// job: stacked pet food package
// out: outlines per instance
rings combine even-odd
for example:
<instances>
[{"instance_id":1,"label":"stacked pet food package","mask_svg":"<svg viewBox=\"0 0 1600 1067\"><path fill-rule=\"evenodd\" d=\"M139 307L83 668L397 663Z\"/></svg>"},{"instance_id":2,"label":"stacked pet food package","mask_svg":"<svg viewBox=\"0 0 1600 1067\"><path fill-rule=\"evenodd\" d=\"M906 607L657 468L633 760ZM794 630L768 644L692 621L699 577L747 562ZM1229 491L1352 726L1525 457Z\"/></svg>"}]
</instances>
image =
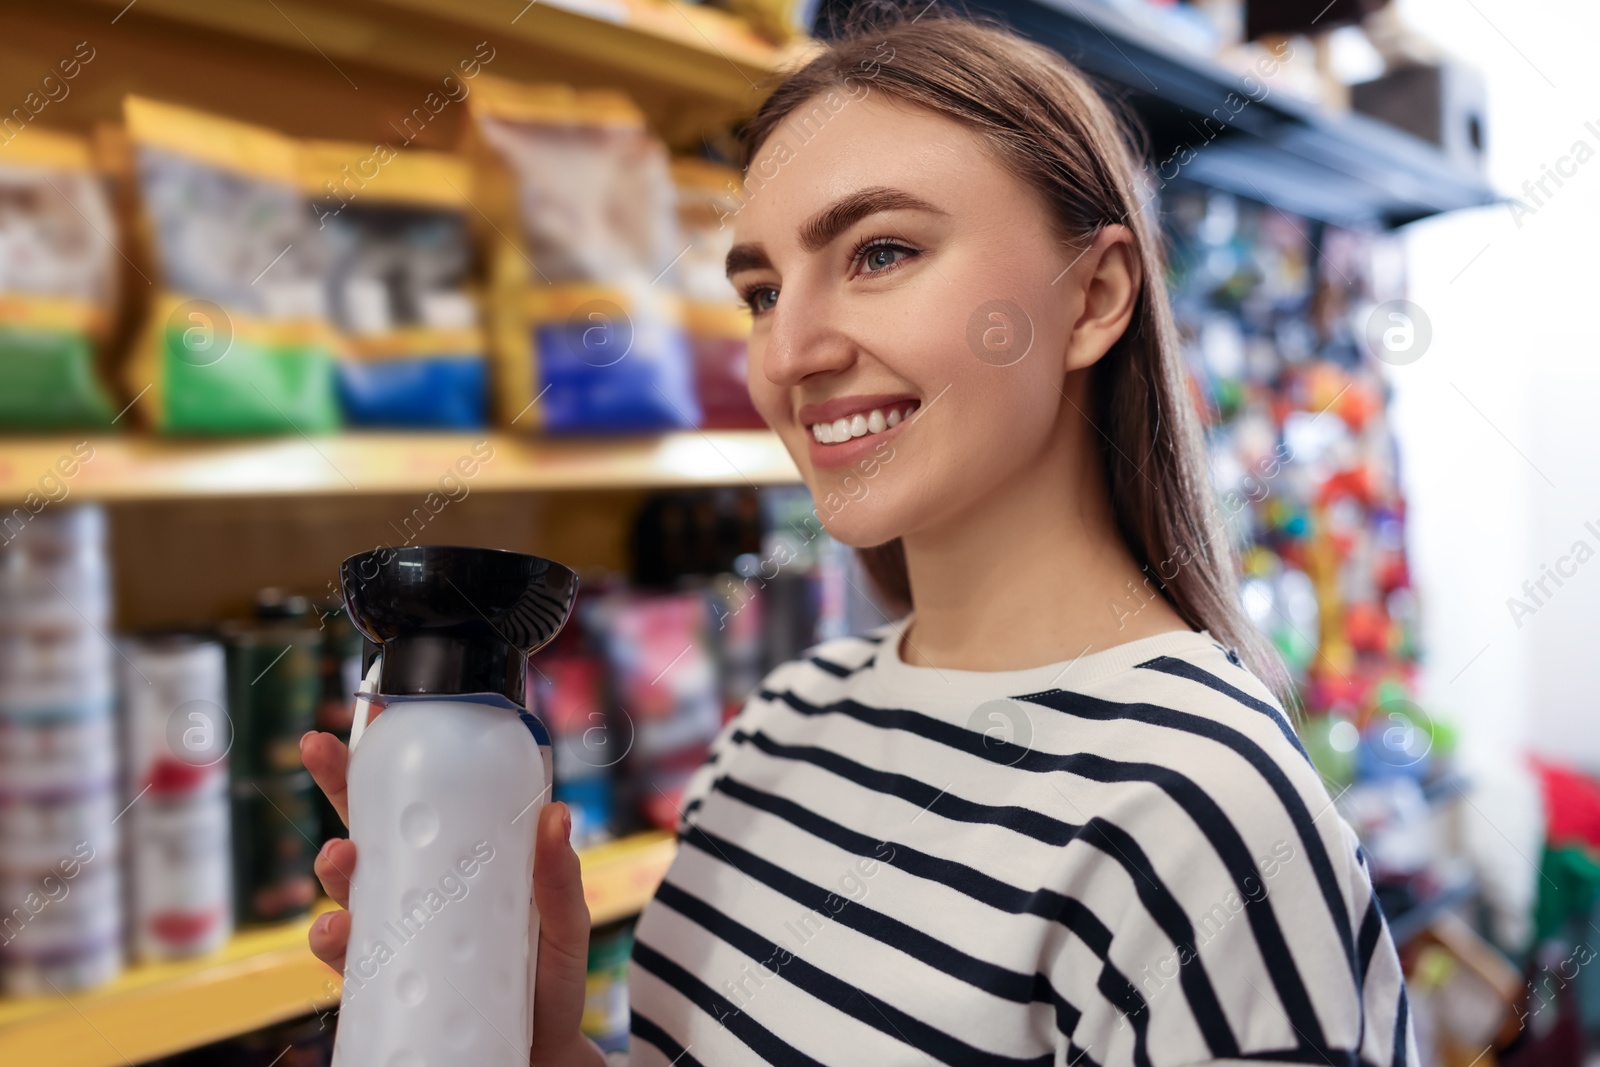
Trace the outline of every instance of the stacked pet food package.
<instances>
[{"instance_id":1,"label":"stacked pet food package","mask_svg":"<svg viewBox=\"0 0 1600 1067\"><path fill-rule=\"evenodd\" d=\"M93 169L87 140L32 127L26 135L10 140L0 154L0 429L38 431L72 428L108 429L117 413L99 366L102 346L112 326L118 235L106 183Z\"/></svg>"},{"instance_id":2,"label":"stacked pet food package","mask_svg":"<svg viewBox=\"0 0 1600 1067\"><path fill-rule=\"evenodd\" d=\"M0 913L0 991L10 995L52 994L96 985L115 976L124 962L118 814L120 810L113 711L116 652L106 637L112 623L105 513L96 507L59 504L30 515L18 508L0 530Z\"/></svg>"},{"instance_id":3,"label":"stacked pet food package","mask_svg":"<svg viewBox=\"0 0 1600 1067\"><path fill-rule=\"evenodd\" d=\"M222 946L232 931L233 916L227 757L233 740L227 705L224 650L218 641L197 635L175 633L137 637L125 642L122 684L126 763L125 788L131 943L136 960L149 961L203 954Z\"/></svg>"},{"instance_id":4,"label":"stacked pet food package","mask_svg":"<svg viewBox=\"0 0 1600 1067\"><path fill-rule=\"evenodd\" d=\"M766 426L752 404L746 382L746 354L752 319L747 308L741 306L726 274L726 257L732 245L732 219L742 205L739 193L742 177L736 169L694 158L679 158L672 162L672 175L677 191L677 215L683 238L683 253L674 267L686 302L687 327L696 389L702 411L702 426L709 429L761 429Z\"/></svg>"},{"instance_id":5,"label":"stacked pet food package","mask_svg":"<svg viewBox=\"0 0 1600 1067\"><path fill-rule=\"evenodd\" d=\"M486 216L480 241L488 256L498 399L502 422L554 434L657 431L698 426L700 417L675 261L684 250L667 150L646 127L643 114L627 96L612 90L576 90L564 85L520 85L483 75L468 102L472 118L466 148L475 164L477 199Z\"/></svg>"},{"instance_id":6,"label":"stacked pet food package","mask_svg":"<svg viewBox=\"0 0 1600 1067\"><path fill-rule=\"evenodd\" d=\"M328 245L327 304L340 338L338 373L339 395L346 423L355 427L469 429L486 425L489 387L487 341L477 302L467 283L474 263L469 230L471 173L463 159L445 154L339 142L309 141L298 144L300 175L317 227Z\"/></svg>"},{"instance_id":7,"label":"stacked pet food package","mask_svg":"<svg viewBox=\"0 0 1600 1067\"><path fill-rule=\"evenodd\" d=\"M335 373L337 340L328 317L327 287L329 246L304 196L296 143L274 131L130 95L124 106L137 194L140 247L156 289L123 376L153 429L172 434L316 433L336 428L341 422Z\"/></svg>"}]
</instances>

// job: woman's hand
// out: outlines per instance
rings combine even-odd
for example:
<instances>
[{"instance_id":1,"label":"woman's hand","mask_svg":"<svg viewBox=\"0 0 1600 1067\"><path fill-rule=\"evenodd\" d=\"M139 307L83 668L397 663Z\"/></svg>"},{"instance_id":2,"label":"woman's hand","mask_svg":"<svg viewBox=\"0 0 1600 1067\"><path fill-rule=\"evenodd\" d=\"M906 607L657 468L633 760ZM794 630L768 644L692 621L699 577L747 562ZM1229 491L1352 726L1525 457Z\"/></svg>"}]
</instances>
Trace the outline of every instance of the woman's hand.
<instances>
[{"instance_id":1,"label":"woman's hand","mask_svg":"<svg viewBox=\"0 0 1600 1067\"><path fill-rule=\"evenodd\" d=\"M567 805L554 801L543 808L536 825L534 895L541 919L534 1003L534 1026L531 1062L543 1067L604 1064L599 1048L582 1035L579 1027L585 996L590 917L584 897L578 856L570 844L571 820ZM350 750L332 734L311 730L299 742L303 763L348 826L346 774ZM320 850L313 867L328 896L346 910L357 858L355 846L347 839L332 839ZM326 912L311 926L309 946L318 958L342 974L351 924L348 910Z\"/></svg>"}]
</instances>

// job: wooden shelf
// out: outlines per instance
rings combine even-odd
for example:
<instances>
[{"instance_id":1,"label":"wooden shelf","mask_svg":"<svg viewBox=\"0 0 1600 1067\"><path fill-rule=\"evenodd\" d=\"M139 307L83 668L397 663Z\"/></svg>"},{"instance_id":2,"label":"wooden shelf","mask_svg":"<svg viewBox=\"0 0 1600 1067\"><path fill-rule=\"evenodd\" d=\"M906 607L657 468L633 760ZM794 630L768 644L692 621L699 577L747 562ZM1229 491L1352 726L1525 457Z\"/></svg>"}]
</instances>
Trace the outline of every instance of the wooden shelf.
<instances>
[{"instance_id":1,"label":"wooden shelf","mask_svg":"<svg viewBox=\"0 0 1600 1067\"><path fill-rule=\"evenodd\" d=\"M45 496L39 482L65 458L87 439L93 456L64 481L74 501L142 501L210 498L444 493L439 482L452 474L474 492L633 489L792 484L800 477L778 437L766 431L687 431L662 435L627 438L549 440L496 432L476 434L341 434L327 436L189 440L145 436L16 438L0 439L0 501L14 507L33 491Z\"/></svg>"},{"instance_id":2,"label":"wooden shelf","mask_svg":"<svg viewBox=\"0 0 1600 1067\"><path fill-rule=\"evenodd\" d=\"M126 1067L333 1007L339 1000L340 978L311 954L305 939L314 916L335 906L324 899L310 916L289 923L239 932L221 952L205 958L135 967L102 989L66 995L0 1001L0 1064L49 1064L53 1067ZM580 852L587 898L594 923L599 924L639 912L654 892L676 852L672 835L657 832L637 835Z\"/></svg>"},{"instance_id":3,"label":"wooden shelf","mask_svg":"<svg viewBox=\"0 0 1600 1067\"><path fill-rule=\"evenodd\" d=\"M62 42L111 32L95 61L100 95L90 110L119 107L121 91L132 89L194 106L208 106L302 136L376 136L415 106L483 42L493 51L487 72L513 79L622 87L635 97L668 142L684 146L755 111L777 73L801 62L819 46L807 38L779 48L753 32L743 20L719 10L680 0L347 0L335 4L290 0L267 3L217 3L207 0L78 0L33 13L19 0L0 0L26 24L23 43L54 59ZM222 80L165 78L165 64L214 64L219 56L225 67L207 69ZM456 107L441 114L453 135ZM86 101L76 101L72 108L80 121ZM317 109L347 114L319 117Z\"/></svg>"},{"instance_id":4,"label":"wooden shelf","mask_svg":"<svg viewBox=\"0 0 1600 1067\"><path fill-rule=\"evenodd\" d=\"M676 854L676 841L673 835L663 832L652 832L632 836L580 851L586 901L590 910L592 924L597 926L638 913L653 895Z\"/></svg>"}]
</instances>

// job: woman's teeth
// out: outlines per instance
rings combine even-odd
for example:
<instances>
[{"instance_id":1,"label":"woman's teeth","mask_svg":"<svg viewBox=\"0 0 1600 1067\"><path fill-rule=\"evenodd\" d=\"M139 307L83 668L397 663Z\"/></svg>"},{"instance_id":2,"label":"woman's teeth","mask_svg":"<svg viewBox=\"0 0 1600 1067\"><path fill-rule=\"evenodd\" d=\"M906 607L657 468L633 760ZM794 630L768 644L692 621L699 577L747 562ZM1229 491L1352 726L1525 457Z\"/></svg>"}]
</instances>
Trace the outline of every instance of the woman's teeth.
<instances>
[{"instance_id":1,"label":"woman's teeth","mask_svg":"<svg viewBox=\"0 0 1600 1067\"><path fill-rule=\"evenodd\" d=\"M838 443L858 437L882 432L897 425L910 417L917 407L913 404L901 409L892 409L886 413L880 409L828 422L815 423L811 428L815 440L823 444Z\"/></svg>"}]
</instances>

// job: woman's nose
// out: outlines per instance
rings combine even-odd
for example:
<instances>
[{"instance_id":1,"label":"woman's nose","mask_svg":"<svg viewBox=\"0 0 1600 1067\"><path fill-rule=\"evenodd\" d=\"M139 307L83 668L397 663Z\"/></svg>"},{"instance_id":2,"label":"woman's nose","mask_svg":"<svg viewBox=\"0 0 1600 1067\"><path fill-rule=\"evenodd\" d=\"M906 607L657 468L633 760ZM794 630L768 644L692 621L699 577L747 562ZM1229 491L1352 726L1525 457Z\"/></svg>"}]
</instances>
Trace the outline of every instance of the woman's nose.
<instances>
[{"instance_id":1,"label":"woman's nose","mask_svg":"<svg viewBox=\"0 0 1600 1067\"><path fill-rule=\"evenodd\" d=\"M785 304L786 291L771 312L771 326L763 340L762 369L768 381L788 388L816 374L843 371L856 360L857 346L841 325L827 300L794 295Z\"/></svg>"}]
</instances>

